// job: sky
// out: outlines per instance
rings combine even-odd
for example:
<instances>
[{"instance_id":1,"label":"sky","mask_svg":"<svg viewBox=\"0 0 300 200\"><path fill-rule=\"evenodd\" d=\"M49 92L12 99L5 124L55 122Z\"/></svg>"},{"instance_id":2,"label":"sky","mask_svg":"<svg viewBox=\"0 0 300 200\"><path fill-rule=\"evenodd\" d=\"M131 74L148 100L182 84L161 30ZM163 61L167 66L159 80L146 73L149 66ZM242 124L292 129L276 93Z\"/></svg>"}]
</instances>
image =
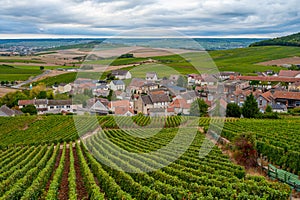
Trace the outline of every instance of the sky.
<instances>
[{"instance_id":1,"label":"sky","mask_svg":"<svg viewBox=\"0 0 300 200\"><path fill-rule=\"evenodd\" d=\"M167 30L191 37L220 37L263 38L276 37L286 35L293 33L300 32L300 17L299 0L174 0L170 1L164 0L144 0L140 1L134 0L56 0L0 0L0 38L33 38L38 37L42 38L55 37L109 37L123 34L125 32L133 33L142 30Z\"/></svg>"}]
</instances>

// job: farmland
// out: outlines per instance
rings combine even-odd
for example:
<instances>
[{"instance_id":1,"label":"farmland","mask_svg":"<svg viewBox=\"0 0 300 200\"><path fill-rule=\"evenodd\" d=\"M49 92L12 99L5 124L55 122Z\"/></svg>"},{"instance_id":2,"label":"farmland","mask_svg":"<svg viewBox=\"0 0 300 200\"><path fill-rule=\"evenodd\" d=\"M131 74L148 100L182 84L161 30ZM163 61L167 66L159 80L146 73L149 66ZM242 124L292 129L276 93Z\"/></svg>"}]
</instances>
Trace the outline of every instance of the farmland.
<instances>
[{"instance_id":1,"label":"farmland","mask_svg":"<svg viewBox=\"0 0 300 200\"><path fill-rule=\"evenodd\" d=\"M289 187L280 183L270 182L263 177L248 175L244 168L231 162L228 156L223 154L216 145L205 158L199 158L199 150L205 138L204 134L197 132L187 150L177 159L177 152L165 151L161 154L155 153L151 155L140 154L154 152L170 143L178 133L180 123L184 125L179 132L189 140L193 127L198 125L207 127L210 122L210 118L198 118L178 117L158 118L154 119L142 116L136 116L132 118L135 124L131 124L131 119L127 117L121 117L115 122L114 118L109 116L96 118L103 130L80 140L76 131L88 133L95 130L96 124L87 116L75 118L76 128L72 116L49 115L51 116L23 116L12 118L0 118L0 156L0 199L135 199L258 199L288 199L290 192ZM225 121L223 136L232 139L236 133L243 131L257 131L258 146L260 149L264 142L280 149L280 145L286 145L286 153L292 151L299 152L299 137L297 140L297 130L290 127L298 123L299 118L288 118L280 121L280 126L276 124L278 120L249 120L243 119L237 120L229 119ZM165 163L170 159L176 160L158 170L152 170ZM119 170L124 168L133 171L144 170L149 172L133 173ZM118 147L124 150L121 154L117 151ZM182 140L178 145L183 145L186 141ZM272 162L279 158L272 157ZM289 159L284 161L289 164ZM288 167L292 170L292 164ZM292 131L289 135L285 133ZM104 141L109 139L109 143Z\"/></svg>"}]
</instances>

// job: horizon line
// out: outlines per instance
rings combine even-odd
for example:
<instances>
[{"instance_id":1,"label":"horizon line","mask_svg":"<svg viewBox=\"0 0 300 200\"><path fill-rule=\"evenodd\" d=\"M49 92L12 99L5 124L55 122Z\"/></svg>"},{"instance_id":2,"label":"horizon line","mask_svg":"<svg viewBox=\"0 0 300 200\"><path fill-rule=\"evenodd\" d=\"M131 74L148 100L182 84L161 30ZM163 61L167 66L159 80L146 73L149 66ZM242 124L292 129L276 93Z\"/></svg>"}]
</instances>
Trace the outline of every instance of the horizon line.
<instances>
[{"instance_id":1,"label":"horizon line","mask_svg":"<svg viewBox=\"0 0 300 200\"><path fill-rule=\"evenodd\" d=\"M171 38L177 39L175 38L182 39L187 38L185 39L192 38L202 38L207 39L211 38L230 39L267 39L272 38L272 37L264 35L237 35L217 36L202 36L198 35L190 36L186 35L186 36L138 36L117 36L119 35L113 36L107 36L101 35L103 36L82 35L62 35L42 34L0 34L0 38L1 40L10 39L153 39L168 38L173 39Z\"/></svg>"}]
</instances>

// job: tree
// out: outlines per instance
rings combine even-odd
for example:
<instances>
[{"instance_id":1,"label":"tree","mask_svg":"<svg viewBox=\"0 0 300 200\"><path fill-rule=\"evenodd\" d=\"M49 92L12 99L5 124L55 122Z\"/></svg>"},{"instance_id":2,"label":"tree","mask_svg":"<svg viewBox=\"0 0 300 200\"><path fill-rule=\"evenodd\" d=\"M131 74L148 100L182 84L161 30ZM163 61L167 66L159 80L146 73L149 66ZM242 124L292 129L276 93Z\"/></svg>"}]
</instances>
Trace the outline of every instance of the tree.
<instances>
[{"instance_id":1,"label":"tree","mask_svg":"<svg viewBox=\"0 0 300 200\"><path fill-rule=\"evenodd\" d=\"M272 113L272 107L269 105L267 105L265 112L268 113Z\"/></svg>"},{"instance_id":2,"label":"tree","mask_svg":"<svg viewBox=\"0 0 300 200\"><path fill-rule=\"evenodd\" d=\"M18 100L24 100L28 99L28 96L22 92L20 91L16 91L18 92L14 92L8 93L0 99L1 105L5 104L9 107L11 108L17 105L18 105Z\"/></svg>"},{"instance_id":3,"label":"tree","mask_svg":"<svg viewBox=\"0 0 300 200\"><path fill-rule=\"evenodd\" d=\"M187 79L185 77L181 76L180 75L177 81L177 86L182 87L186 87L187 85Z\"/></svg>"},{"instance_id":4,"label":"tree","mask_svg":"<svg viewBox=\"0 0 300 200\"><path fill-rule=\"evenodd\" d=\"M198 116L202 117L206 115L207 115L208 110L208 106L204 100L202 99L198 99L196 100L191 104L190 111L190 115L194 116Z\"/></svg>"},{"instance_id":5,"label":"tree","mask_svg":"<svg viewBox=\"0 0 300 200\"><path fill-rule=\"evenodd\" d=\"M40 66L40 70L44 70L44 66Z\"/></svg>"},{"instance_id":6,"label":"tree","mask_svg":"<svg viewBox=\"0 0 300 200\"><path fill-rule=\"evenodd\" d=\"M20 110L24 113L29 113L31 115L36 115L37 114L37 110L35 106L33 105L28 105Z\"/></svg>"},{"instance_id":7,"label":"tree","mask_svg":"<svg viewBox=\"0 0 300 200\"><path fill-rule=\"evenodd\" d=\"M259 114L259 110L257 102L254 97L252 93L248 96L247 96L246 100L243 105L242 109L242 113L245 118L255 118L255 116Z\"/></svg>"},{"instance_id":8,"label":"tree","mask_svg":"<svg viewBox=\"0 0 300 200\"><path fill-rule=\"evenodd\" d=\"M247 132L246 133L242 133L238 135L234 138L234 157L236 161L240 164L244 166L248 169L252 167L255 167L257 162L256 139L254 134Z\"/></svg>"},{"instance_id":9,"label":"tree","mask_svg":"<svg viewBox=\"0 0 300 200\"><path fill-rule=\"evenodd\" d=\"M239 118L241 115L241 108L235 103L229 103L227 104L226 113L226 117L234 117Z\"/></svg>"},{"instance_id":10,"label":"tree","mask_svg":"<svg viewBox=\"0 0 300 200\"><path fill-rule=\"evenodd\" d=\"M47 97L47 92L45 91L40 91L38 95L37 96L38 99L46 99Z\"/></svg>"}]
</instances>

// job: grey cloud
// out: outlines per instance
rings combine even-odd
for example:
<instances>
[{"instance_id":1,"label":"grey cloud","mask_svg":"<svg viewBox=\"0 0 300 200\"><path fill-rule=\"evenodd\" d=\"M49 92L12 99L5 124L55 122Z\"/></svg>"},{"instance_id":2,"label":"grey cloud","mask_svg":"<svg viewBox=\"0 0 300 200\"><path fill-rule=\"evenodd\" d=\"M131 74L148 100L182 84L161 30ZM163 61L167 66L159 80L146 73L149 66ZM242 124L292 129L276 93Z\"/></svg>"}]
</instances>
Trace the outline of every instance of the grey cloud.
<instances>
[{"instance_id":1,"label":"grey cloud","mask_svg":"<svg viewBox=\"0 0 300 200\"><path fill-rule=\"evenodd\" d=\"M263 1L255 0L230 0L226 1L220 0L193 0L181 1L177 0L167 3L163 0L148 0L144 1L126 0L92 0L88 1L82 0L47 0L41 1L37 0L5 1L0 1L1 5L0 10L0 33L39 33L56 34L109 35L113 35L123 30L129 30L142 27L158 27L179 30L188 35L209 35L213 36L251 34L258 34L270 35L282 32L298 32L300 29L300 13L297 0L291 0L287 1L279 0L267 0Z\"/></svg>"}]
</instances>

